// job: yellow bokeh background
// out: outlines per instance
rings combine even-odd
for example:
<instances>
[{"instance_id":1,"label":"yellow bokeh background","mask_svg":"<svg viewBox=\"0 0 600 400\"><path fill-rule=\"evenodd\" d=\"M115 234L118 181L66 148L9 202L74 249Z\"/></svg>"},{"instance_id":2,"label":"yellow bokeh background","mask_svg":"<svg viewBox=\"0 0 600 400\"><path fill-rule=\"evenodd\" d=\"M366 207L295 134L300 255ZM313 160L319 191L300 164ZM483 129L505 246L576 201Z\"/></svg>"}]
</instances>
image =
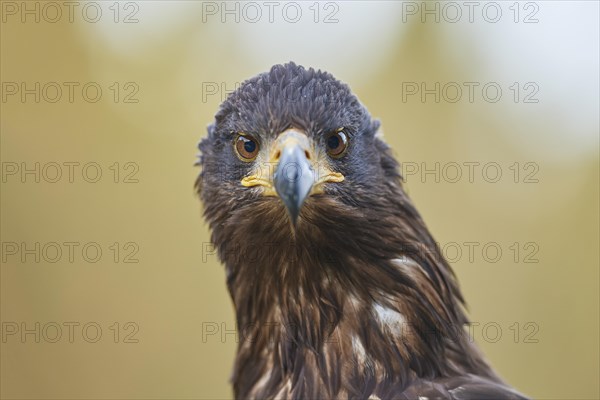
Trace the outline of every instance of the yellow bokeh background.
<instances>
[{"instance_id":1,"label":"yellow bokeh background","mask_svg":"<svg viewBox=\"0 0 600 400\"><path fill-rule=\"evenodd\" d=\"M69 22L65 7L59 21L39 2L40 21L21 12L22 3L2 1L1 50L1 238L2 242L0 396L9 399L58 398L87 399L231 399L229 380L236 344L234 318L222 267L208 244L210 239L194 189L196 148L227 90L276 63L291 61L327 70L348 83L373 115L382 121L384 136L405 168L407 189L437 240L451 259L475 322L474 337L500 375L522 392L539 399L597 399L599 395L599 304L598 5L594 2L538 2L537 24L514 23L509 3L501 3L504 19L496 25L476 16L474 23L454 23L412 13L413 8L387 2L332 2L336 7L318 3L321 13L315 23L310 3L299 3L305 15L298 25L275 15L275 22L250 22L238 2L240 21L200 2L98 2L103 18L95 24L81 17L82 1ZM448 101L448 97L406 95L411 83L434 88L436 82L479 83L474 101ZM489 102L481 94L481 86L494 81L504 89L501 101ZM95 183L87 182L81 171L87 163L98 163L103 176ZM80 88L91 82L102 88L102 98L95 102L84 99ZM80 251L87 242L101 247L102 255L98 262L86 261ZM499 165L503 177L496 182L481 172L484 165ZM526 82L537 84L536 104L523 102ZM63 87L62 97L53 104L54 92L41 90L50 81ZM503 251L496 262L481 251L486 244ZM58 243L64 252L57 262L46 261L54 256L48 243ZM52 163L62 165L62 178L52 184ZM40 92L21 97L22 82L30 89L40 82ZM65 82L76 82L73 101L69 101ZM513 100L512 82L518 82L522 91L517 102ZM64 242L77 242L71 263ZM34 169L39 162L39 183L34 173L22 176L22 168ZM75 163L73 182L68 181L66 163ZM39 262L22 248L34 249L40 243ZM52 344L55 323L62 327L62 337ZM39 344L34 333L22 335L22 328L34 330L39 322ZM334 11L337 22L323 24L325 14ZM465 163L477 163L470 183ZM422 171L438 164L440 178ZM453 183L455 165L461 166L462 178ZM97 342L90 343L97 325L103 330ZM472 260L465 243L477 242ZM72 344L65 323L75 323ZM133 11L137 22L126 24L122 20ZM138 263L123 262L133 249ZM553 43L563 33L573 42ZM532 263L525 262L532 249L536 249ZM585 52L591 62L574 57ZM114 4L121 11L115 23ZM208 326L221 332L207 335ZM115 184L115 162L120 173ZM513 164L520 172L515 182ZM535 169L532 182L525 176ZM92 324L85 337L81 329ZM521 249L515 257L514 242Z\"/></svg>"}]
</instances>

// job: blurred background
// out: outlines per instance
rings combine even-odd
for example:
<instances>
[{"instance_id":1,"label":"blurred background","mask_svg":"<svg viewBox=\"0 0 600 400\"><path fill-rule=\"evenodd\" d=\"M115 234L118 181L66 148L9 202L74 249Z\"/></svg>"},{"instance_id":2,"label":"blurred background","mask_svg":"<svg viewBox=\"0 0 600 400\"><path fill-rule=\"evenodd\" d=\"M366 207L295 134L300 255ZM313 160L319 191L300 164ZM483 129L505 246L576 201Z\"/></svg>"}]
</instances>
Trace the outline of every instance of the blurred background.
<instances>
[{"instance_id":1,"label":"blurred background","mask_svg":"<svg viewBox=\"0 0 600 400\"><path fill-rule=\"evenodd\" d=\"M539 399L599 399L599 57L598 1L510 2L225 2L175 1L20 2L2 1L1 54L1 319L0 396L9 399L228 399L233 396L228 382L236 344L234 319L222 268L211 247L199 200L194 193L196 146L225 96L246 79L287 60L325 70L349 84L374 117L381 119L385 137L402 163L407 189L457 273L469 307L472 334L499 373L520 391Z\"/></svg>"}]
</instances>

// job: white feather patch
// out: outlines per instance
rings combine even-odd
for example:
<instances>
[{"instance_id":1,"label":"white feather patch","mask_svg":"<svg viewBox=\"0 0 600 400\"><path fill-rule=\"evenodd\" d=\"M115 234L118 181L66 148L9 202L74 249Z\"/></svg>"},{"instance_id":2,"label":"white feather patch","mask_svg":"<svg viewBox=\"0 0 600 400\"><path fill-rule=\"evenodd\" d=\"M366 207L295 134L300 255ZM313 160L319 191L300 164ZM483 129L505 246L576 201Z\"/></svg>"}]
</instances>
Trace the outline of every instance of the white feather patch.
<instances>
[{"instance_id":1,"label":"white feather patch","mask_svg":"<svg viewBox=\"0 0 600 400\"><path fill-rule=\"evenodd\" d=\"M359 337L355 336L352 336L352 344L353 350L356 355L359 362L364 363L366 360L366 352L364 347Z\"/></svg>"},{"instance_id":2,"label":"white feather patch","mask_svg":"<svg viewBox=\"0 0 600 400\"><path fill-rule=\"evenodd\" d=\"M395 310L383 306L377 303L375 303L373 307L375 314L378 318L380 323L390 331L393 335L397 336L401 336L406 322L405 316Z\"/></svg>"}]
</instances>

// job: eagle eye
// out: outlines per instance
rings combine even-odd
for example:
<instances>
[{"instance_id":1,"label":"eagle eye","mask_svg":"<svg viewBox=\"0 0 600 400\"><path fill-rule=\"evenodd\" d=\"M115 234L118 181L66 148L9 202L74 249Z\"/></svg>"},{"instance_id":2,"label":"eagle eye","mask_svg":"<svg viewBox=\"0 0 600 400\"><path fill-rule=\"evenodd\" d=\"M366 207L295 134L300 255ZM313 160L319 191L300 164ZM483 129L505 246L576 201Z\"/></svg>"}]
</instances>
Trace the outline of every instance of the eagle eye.
<instances>
[{"instance_id":1,"label":"eagle eye","mask_svg":"<svg viewBox=\"0 0 600 400\"><path fill-rule=\"evenodd\" d=\"M348 137L342 128L329 135L326 141L327 149L328 154L334 158L338 158L342 157L345 153L348 145Z\"/></svg>"},{"instance_id":2,"label":"eagle eye","mask_svg":"<svg viewBox=\"0 0 600 400\"><path fill-rule=\"evenodd\" d=\"M237 154L239 159L245 162L250 162L254 160L257 156L259 151L259 147L258 143L256 139L249 135L243 134L239 134L235 140L234 145Z\"/></svg>"}]
</instances>

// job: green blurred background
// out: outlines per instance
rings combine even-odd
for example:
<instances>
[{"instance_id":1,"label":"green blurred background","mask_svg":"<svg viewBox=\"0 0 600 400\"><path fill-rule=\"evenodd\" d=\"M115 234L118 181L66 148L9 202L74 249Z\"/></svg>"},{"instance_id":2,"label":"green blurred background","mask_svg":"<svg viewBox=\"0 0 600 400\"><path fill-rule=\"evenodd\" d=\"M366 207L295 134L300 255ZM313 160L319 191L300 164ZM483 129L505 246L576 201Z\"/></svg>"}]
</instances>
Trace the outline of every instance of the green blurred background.
<instances>
[{"instance_id":1,"label":"green blurred background","mask_svg":"<svg viewBox=\"0 0 600 400\"><path fill-rule=\"evenodd\" d=\"M232 396L228 381L236 343L234 319L222 268L211 249L200 203L194 193L196 145L228 90L274 64L290 61L327 70L349 84L374 116L382 121L385 138L405 165L406 187L458 274L474 323L473 335L499 373L522 392L539 399L597 399L599 395L599 303L598 2L498 2L501 15L496 23L496 6L483 2L474 7L471 21L465 4L381 2L277 3L271 16L265 3L177 2L76 2L70 16L67 6L2 1L1 50L1 242L1 398L227 399ZM439 81L438 95L409 94L416 87L433 89ZM474 82L474 98L469 102L466 82ZM494 87L501 87L502 97L492 103ZM439 164L439 177L423 171ZM454 103L456 86L463 88L462 98ZM72 261L65 242L75 242ZM21 174L39 164L39 173ZM482 87L495 82L485 98ZM93 103L98 86L103 96ZM63 176L55 180L57 163ZM97 247L103 254L93 263ZM103 175L93 184L97 169ZM472 180L467 165L474 165Z\"/></svg>"}]
</instances>

